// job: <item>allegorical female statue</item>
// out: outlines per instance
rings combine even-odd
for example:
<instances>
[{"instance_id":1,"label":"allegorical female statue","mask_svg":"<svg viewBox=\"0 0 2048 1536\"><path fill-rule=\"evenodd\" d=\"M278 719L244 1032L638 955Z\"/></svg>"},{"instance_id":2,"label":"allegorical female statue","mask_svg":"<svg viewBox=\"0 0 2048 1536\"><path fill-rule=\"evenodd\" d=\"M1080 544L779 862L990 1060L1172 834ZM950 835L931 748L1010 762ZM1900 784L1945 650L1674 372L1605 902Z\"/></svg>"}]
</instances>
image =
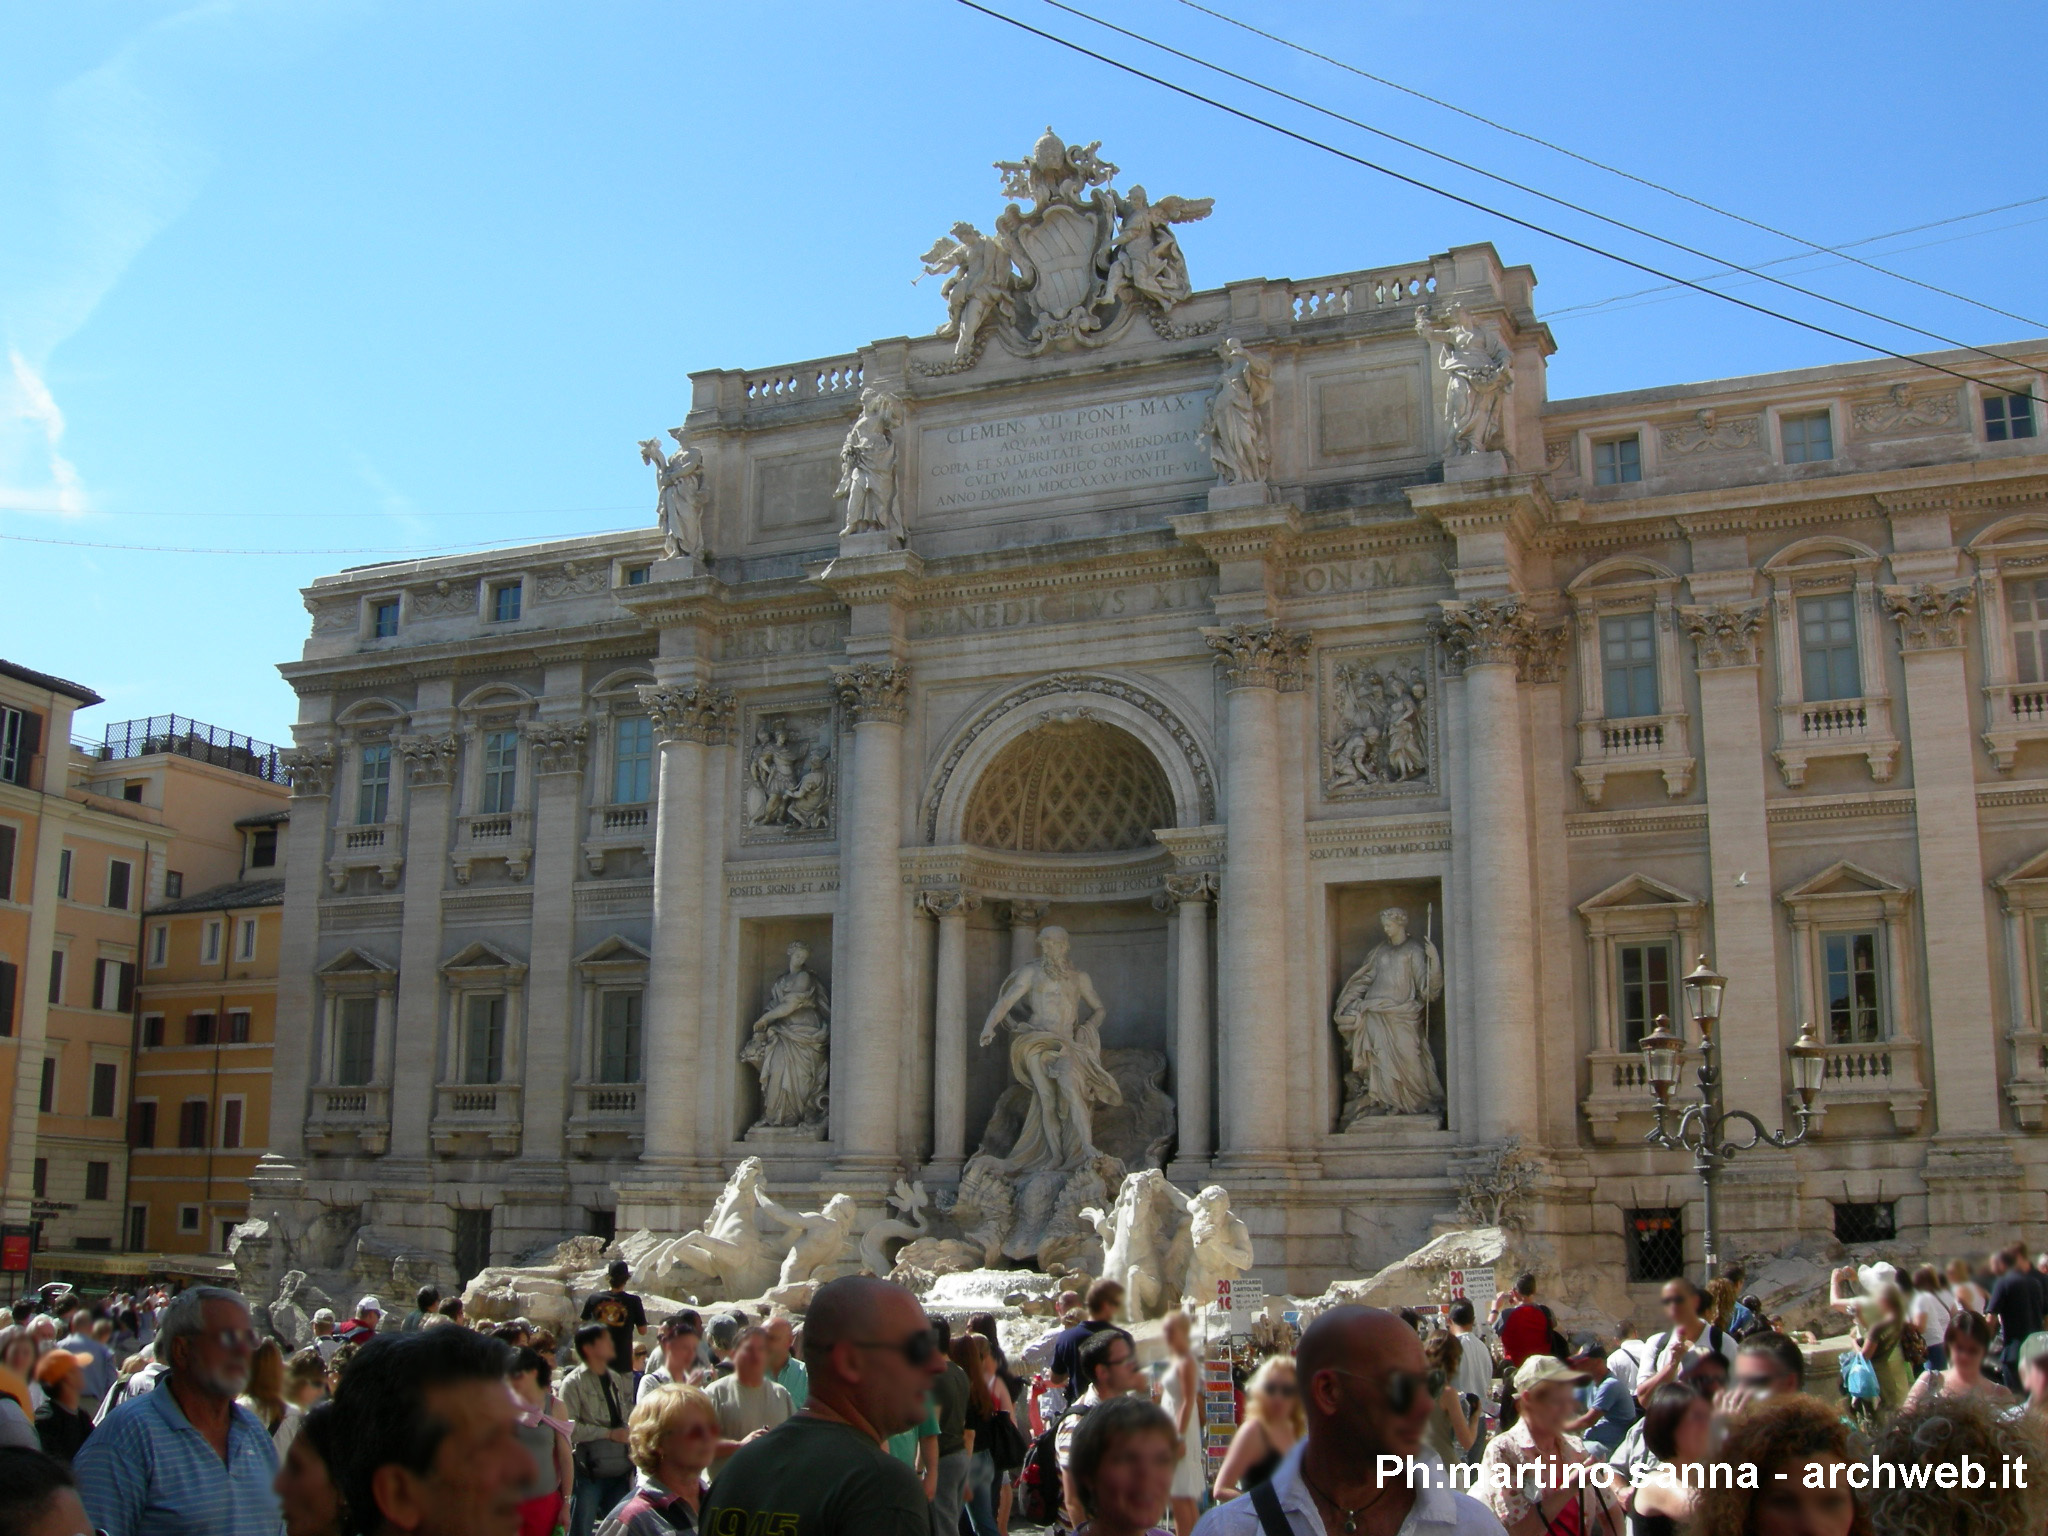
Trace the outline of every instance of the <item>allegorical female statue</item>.
<instances>
[{"instance_id":1,"label":"allegorical female statue","mask_svg":"<svg viewBox=\"0 0 2048 1536\"><path fill-rule=\"evenodd\" d=\"M1443 994L1443 971L1439 953L1427 936L1419 940L1409 937L1407 911L1394 906L1378 914L1385 940L1374 948L1340 990L1332 1018L1348 1049L1343 1118L1346 1127L1363 1114L1433 1114L1441 1112L1445 1094L1427 1039L1427 1006Z\"/></svg>"},{"instance_id":2,"label":"allegorical female statue","mask_svg":"<svg viewBox=\"0 0 2048 1536\"><path fill-rule=\"evenodd\" d=\"M643 461L656 468L658 488L658 522L664 536L663 559L687 556L702 557L707 555L703 516L709 498L705 483L705 461L701 450L685 442L682 427L669 430L678 447L677 451L664 459L657 439L643 440L639 444Z\"/></svg>"},{"instance_id":3,"label":"allegorical female statue","mask_svg":"<svg viewBox=\"0 0 2048 1536\"><path fill-rule=\"evenodd\" d=\"M825 1124L828 1098L829 1002L825 985L806 967L811 950L799 940L788 945L788 969L770 987L768 1007L753 1023L739 1059L757 1070L763 1108L755 1128L820 1128Z\"/></svg>"},{"instance_id":4,"label":"allegorical female statue","mask_svg":"<svg viewBox=\"0 0 2048 1536\"><path fill-rule=\"evenodd\" d=\"M1415 326L1418 334L1437 345L1437 365L1446 377L1444 417L1452 457L1505 448L1505 401L1512 387L1511 359L1506 351L1482 332L1462 305L1452 308L1447 318L1437 320L1424 305L1415 311Z\"/></svg>"},{"instance_id":5,"label":"allegorical female statue","mask_svg":"<svg viewBox=\"0 0 2048 1536\"><path fill-rule=\"evenodd\" d=\"M1092 1138L1094 1105L1114 1106L1123 1103L1121 1089L1101 1061L1100 1030L1106 1012L1088 974L1069 964L1069 934L1059 926L1046 926L1038 936L1039 958L1012 972L1004 982L986 1020L980 1043L986 1047L1004 1022L1014 1030L1008 1058L1012 1074L1030 1093L1031 1103L1018 1136L1000 1171L1007 1173L1076 1169L1097 1152ZM1029 1000L1029 1020L1013 1017L1012 1010Z\"/></svg>"},{"instance_id":6,"label":"allegorical female statue","mask_svg":"<svg viewBox=\"0 0 2048 1536\"><path fill-rule=\"evenodd\" d=\"M862 391L859 414L844 439L840 453L841 475L834 496L845 499L847 510L842 535L880 529L900 542L905 534L897 493L897 466L894 434L905 418L901 398L879 387L869 386Z\"/></svg>"},{"instance_id":7,"label":"allegorical female statue","mask_svg":"<svg viewBox=\"0 0 2048 1536\"><path fill-rule=\"evenodd\" d=\"M1226 339L1217 349L1224 362L1222 378L1207 404L1201 434L1222 484L1265 481L1270 461L1264 421L1272 390L1269 366L1249 353L1235 338Z\"/></svg>"}]
</instances>

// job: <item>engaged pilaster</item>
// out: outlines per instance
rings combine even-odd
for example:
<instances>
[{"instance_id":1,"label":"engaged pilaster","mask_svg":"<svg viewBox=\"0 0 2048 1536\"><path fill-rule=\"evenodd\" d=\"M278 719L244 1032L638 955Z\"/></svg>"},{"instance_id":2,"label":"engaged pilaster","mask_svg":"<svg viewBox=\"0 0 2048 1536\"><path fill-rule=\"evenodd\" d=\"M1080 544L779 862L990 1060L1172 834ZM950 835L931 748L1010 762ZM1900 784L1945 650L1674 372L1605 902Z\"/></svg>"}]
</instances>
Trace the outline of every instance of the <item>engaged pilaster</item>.
<instances>
[{"instance_id":1,"label":"engaged pilaster","mask_svg":"<svg viewBox=\"0 0 2048 1536\"><path fill-rule=\"evenodd\" d=\"M391 1057L391 1152L398 1157L424 1158L428 1154L431 1117L438 1075L439 1006L443 892L445 887L459 746L456 736L423 730L396 743L407 774L405 887L402 900L399 975Z\"/></svg>"},{"instance_id":2,"label":"engaged pilaster","mask_svg":"<svg viewBox=\"0 0 2048 1536\"><path fill-rule=\"evenodd\" d=\"M1158 904L1173 911L1176 925L1175 1056L1174 1093L1178 1123L1176 1161L1183 1163L1205 1163L1215 1150L1210 1116L1214 1074L1209 1001L1209 906L1218 891L1217 877L1209 873L1178 873L1166 875Z\"/></svg>"},{"instance_id":3,"label":"engaged pilaster","mask_svg":"<svg viewBox=\"0 0 2048 1536\"><path fill-rule=\"evenodd\" d=\"M522 1154L528 1158L561 1159L573 1068L569 1053L575 1037L571 983L575 928L574 895L582 818L583 774L589 725L581 719L554 719L528 723L524 732L536 782L531 943L525 1030ZM581 709L581 667L573 662L551 664L548 692L556 708Z\"/></svg>"},{"instance_id":4,"label":"engaged pilaster","mask_svg":"<svg viewBox=\"0 0 2048 1536\"><path fill-rule=\"evenodd\" d=\"M967 995L966 934L968 917L981 906L981 897L971 890L957 889L928 891L919 899L924 911L937 921L938 934L935 970L933 1062L933 1165L942 1175L956 1172L965 1159L965 1122L969 1019Z\"/></svg>"}]
</instances>

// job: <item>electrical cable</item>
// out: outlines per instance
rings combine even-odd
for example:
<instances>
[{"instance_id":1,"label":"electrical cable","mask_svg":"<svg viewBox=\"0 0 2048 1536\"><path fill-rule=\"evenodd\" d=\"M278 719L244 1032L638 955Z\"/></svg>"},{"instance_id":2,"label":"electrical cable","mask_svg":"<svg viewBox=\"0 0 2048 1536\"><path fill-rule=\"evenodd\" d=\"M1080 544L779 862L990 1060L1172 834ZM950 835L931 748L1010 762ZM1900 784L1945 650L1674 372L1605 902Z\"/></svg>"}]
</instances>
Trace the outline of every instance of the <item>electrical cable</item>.
<instances>
[{"instance_id":1,"label":"electrical cable","mask_svg":"<svg viewBox=\"0 0 2048 1536\"><path fill-rule=\"evenodd\" d=\"M0 541L111 551L175 554L276 556L345 556L370 555L397 559L458 551L475 551L503 546L548 543L554 540L519 537L405 548L249 549L141 545L65 539L0 532ZM572 538L578 535L554 535L554 538Z\"/></svg>"},{"instance_id":2,"label":"electrical cable","mask_svg":"<svg viewBox=\"0 0 2048 1536\"><path fill-rule=\"evenodd\" d=\"M292 513L219 511L168 512L164 511L88 508L79 513L64 513L45 504L0 501L0 512L98 516L196 519L261 518L272 520L325 520L338 517L363 515L343 512ZM450 519L476 517L579 516L643 510L641 502L629 505L602 507L507 510L488 508L472 511L414 511L373 514L403 519Z\"/></svg>"},{"instance_id":3,"label":"electrical cable","mask_svg":"<svg viewBox=\"0 0 2048 1536\"><path fill-rule=\"evenodd\" d=\"M1159 76L971 0L955 0L959 4L1076 53L1277 134L1505 222L1738 307L1867 351L2003 393L2006 387L1876 343L1870 342L1714 289L1470 198L1371 160Z\"/></svg>"},{"instance_id":4,"label":"electrical cable","mask_svg":"<svg viewBox=\"0 0 2048 1536\"><path fill-rule=\"evenodd\" d=\"M1084 11L1061 0L1043 0L1053 8L1263 92L1427 156L1637 236L1725 267L1798 294L1959 349L1973 352L2001 363L2048 376L2048 370L1788 281L1580 204L1375 126Z\"/></svg>"},{"instance_id":5,"label":"electrical cable","mask_svg":"<svg viewBox=\"0 0 2048 1536\"><path fill-rule=\"evenodd\" d=\"M1827 246L1754 219L1518 129L1262 29L1193 0L1177 0L1183 6L1294 51L1566 157L1731 220L1820 252L1841 256L1848 247ZM2048 323L1990 305L1971 297L1849 255L1844 259L1881 275L2040 329L2048 329Z\"/></svg>"}]
</instances>

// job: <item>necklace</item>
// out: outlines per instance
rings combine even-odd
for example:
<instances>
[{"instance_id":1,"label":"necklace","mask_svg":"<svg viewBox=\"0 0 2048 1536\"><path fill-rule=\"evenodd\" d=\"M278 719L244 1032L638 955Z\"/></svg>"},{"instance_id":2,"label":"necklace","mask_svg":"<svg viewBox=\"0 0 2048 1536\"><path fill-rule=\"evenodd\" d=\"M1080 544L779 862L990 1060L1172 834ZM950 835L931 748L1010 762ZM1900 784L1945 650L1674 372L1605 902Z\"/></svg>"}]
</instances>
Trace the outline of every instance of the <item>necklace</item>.
<instances>
[{"instance_id":1,"label":"necklace","mask_svg":"<svg viewBox=\"0 0 2048 1536\"><path fill-rule=\"evenodd\" d=\"M1382 1487L1369 1499L1358 1506L1347 1509L1307 1477L1304 1470L1302 1480L1314 1495L1338 1514L1342 1521L1342 1529L1346 1536L1354 1536L1358 1529L1358 1517L1384 1496L1386 1489Z\"/></svg>"}]
</instances>

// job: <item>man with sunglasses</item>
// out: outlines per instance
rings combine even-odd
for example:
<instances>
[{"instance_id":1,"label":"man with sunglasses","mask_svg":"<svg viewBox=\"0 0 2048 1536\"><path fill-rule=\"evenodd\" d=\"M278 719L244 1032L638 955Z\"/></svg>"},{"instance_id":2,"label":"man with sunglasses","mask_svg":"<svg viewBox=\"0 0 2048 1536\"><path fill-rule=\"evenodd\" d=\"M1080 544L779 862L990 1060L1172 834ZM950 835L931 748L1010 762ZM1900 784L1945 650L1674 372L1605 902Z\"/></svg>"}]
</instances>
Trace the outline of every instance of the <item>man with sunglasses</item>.
<instances>
[{"instance_id":1,"label":"man with sunglasses","mask_svg":"<svg viewBox=\"0 0 2048 1536\"><path fill-rule=\"evenodd\" d=\"M1085 1516L1069 1472L1074 1438L1090 1410L1108 1400L1136 1390L1144 1380L1132 1334L1112 1324L1086 1338L1076 1353L1076 1371L1085 1388L1062 1415L1054 1433L1054 1446L1061 1473L1066 1528L1077 1528Z\"/></svg>"},{"instance_id":2,"label":"man with sunglasses","mask_svg":"<svg viewBox=\"0 0 2048 1536\"><path fill-rule=\"evenodd\" d=\"M931 1536L932 1511L916 1473L885 1452L887 1437L923 1423L927 1393L945 1364L918 1298L901 1286L868 1277L845 1277L819 1287L806 1314L804 1339L809 1395L804 1409L733 1455L714 1485L700 1526L710 1536L744 1536L767 1531L779 1536Z\"/></svg>"},{"instance_id":3,"label":"man with sunglasses","mask_svg":"<svg viewBox=\"0 0 2048 1536\"><path fill-rule=\"evenodd\" d=\"M168 1366L159 1388L116 1408L86 1442L74 1465L82 1497L95 1525L112 1536L164 1536L201 1530L216 1536L276 1536L282 1517L273 1486L278 1460L270 1435L255 1415L235 1401L247 1388L252 1356L259 1343L248 1308L238 1293L218 1287L196 1286L181 1293L165 1311L156 1343L157 1356Z\"/></svg>"},{"instance_id":4,"label":"man with sunglasses","mask_svg":"<svg viewBox=\"0 0 2048 1536\"><path fill-rule=\"evenodd\" d=\"M1194 1536L1505 1536L1502 1525L1477 1499L1451 1489L1442 1468L1424 1448L1424 1434L1445 1379L1427 1368L1418 1336L1394 1314L1378 1308L1339 1306L1315 1318L1296 1349L1296 1369L1309 1429L1268 1481L1205 1514ZM1401 1472L1383 1475L1383 1457L1397 1458ZM1409 1477L1409 1467L1423 1461L1427 1473Z\"/></svg>"}]
</instances>

